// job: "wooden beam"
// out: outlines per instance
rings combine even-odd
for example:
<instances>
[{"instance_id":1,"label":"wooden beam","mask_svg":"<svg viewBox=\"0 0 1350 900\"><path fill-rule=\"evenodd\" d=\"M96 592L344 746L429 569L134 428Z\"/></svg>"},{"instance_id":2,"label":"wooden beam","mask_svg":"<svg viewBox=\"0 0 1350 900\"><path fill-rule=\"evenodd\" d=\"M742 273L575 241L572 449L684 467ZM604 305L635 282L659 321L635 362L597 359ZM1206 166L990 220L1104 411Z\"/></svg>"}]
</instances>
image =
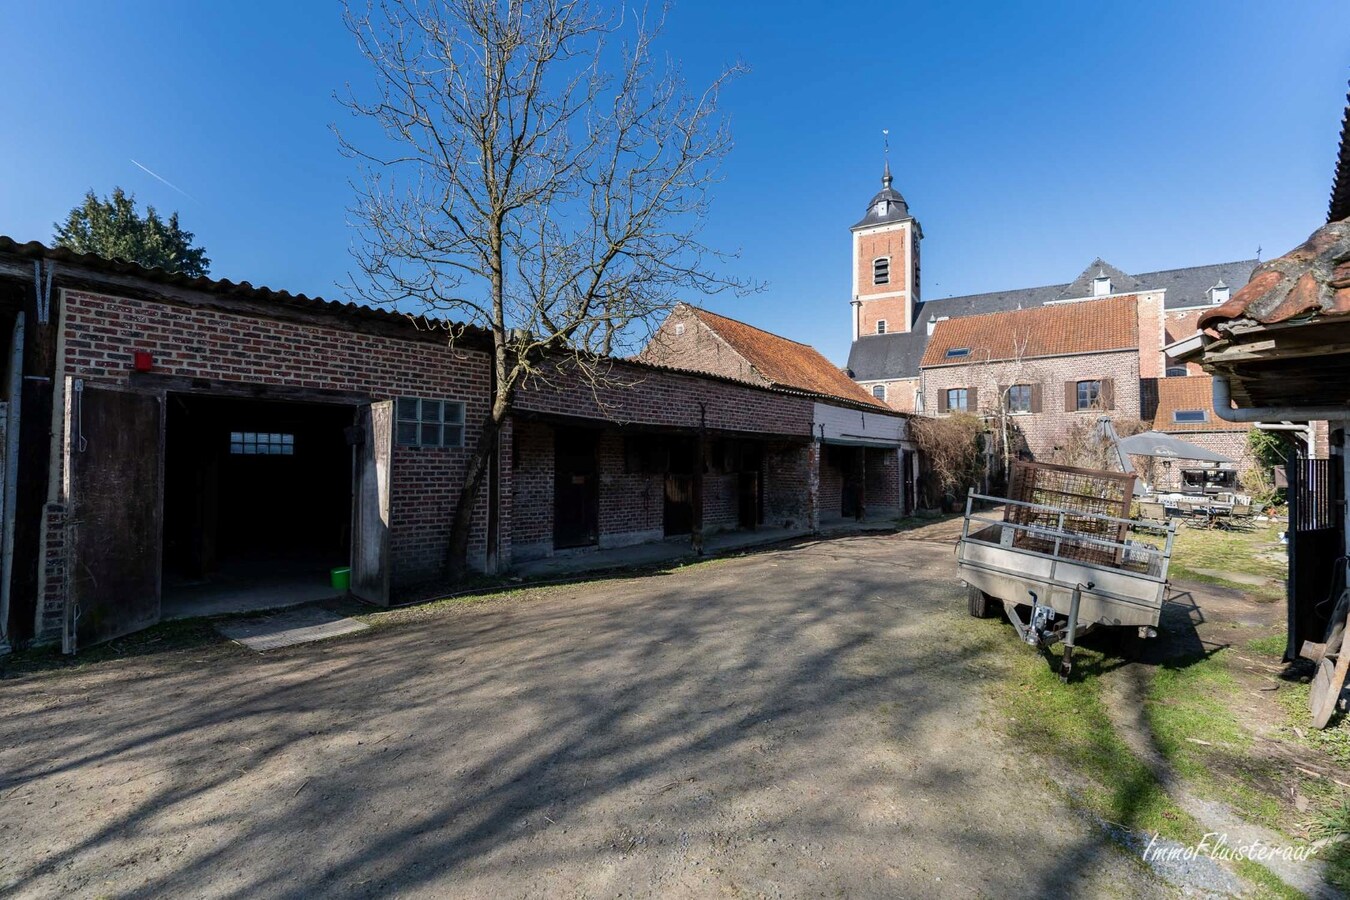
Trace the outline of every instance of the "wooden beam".
<instances>
[{"instance_id":1,"label":"wooden beam","mask_svg":"<svg viewBox=\"0 0 1350 900\"><path fill-rule=\"evenodd\" d=\"M129 382L133 388L152 393L185 393L271 401L320 403L346 405L361 405L381 399L365 393L297 387L285 385L265 385L257 383L175 376L153 373L130 373Z\"/></svg>"}]
</instances>

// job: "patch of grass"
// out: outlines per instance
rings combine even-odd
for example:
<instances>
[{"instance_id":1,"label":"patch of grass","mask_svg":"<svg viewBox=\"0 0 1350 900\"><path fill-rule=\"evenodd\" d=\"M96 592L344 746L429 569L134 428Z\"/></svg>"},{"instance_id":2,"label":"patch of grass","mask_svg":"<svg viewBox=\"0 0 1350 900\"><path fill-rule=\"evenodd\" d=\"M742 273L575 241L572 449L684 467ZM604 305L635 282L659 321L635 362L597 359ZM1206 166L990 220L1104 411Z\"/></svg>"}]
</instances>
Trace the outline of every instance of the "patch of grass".
<instances>
[{"instance_id":1,"label":"patch of grass","mask_svg":"<svg viewBox=\"0 0 1350 900\"><path fill-rule=\"evenodd\" d=\"M9 677L48 671L77 671L112 661L228 643L214 628L212 619L194 618L164 622L124 637L81 650L74 656L63 656L60 645L47 645L20 650L0 659L0 676Z\"/></svg>"},{"instance_id":2,"label":"patch of grass","mask_svg":"<svg viewBox=\"0 0 1350 900\"><path fill-rule=\"evenodd\" d=\"M1123 826L1138 834L1162 836L1189 845L1199 840L1206 829L1173 800L1154 772L1138 757L1115 729L1104 700L1102 680L1117 661L1081 645L1076 655L1075 680L1063 685L1044 656L1011 639L1005 624L966 619L968 630L992 633L989 657L1001 673L994 683L995 705L1004 728L1018 744L1074 774L1082 786L1072 792L1073 800L1101 821ZM1280 820L1284 811L1263 777L1248 780L1229 768L1217 779L1207 770L1217 756L1239 759L1252 742L1230 710L1229 700L1241 688L1221 660L1213 656L1158 671L1150 689L1145 712L1160 751L1180 777L1214 787L1223 800L1264 821ZM1233 863L1236 872L1254 888L1257 897L1294 898L1303 896L1258 862L1244 860ZM1205 740L1210 745L1196 744L1186 738Z\"/></svg>"},{"instance_id":3,"label":"patch of grass","mask_svg":"<svg viewBox=\"0 0 1350 900\"><path fill-rule=\"evenodd\" d=\"M1171 577L1226 587L1245 592L1259 599L1278 600L1285 596L1284 582L1287 572L1287 554L1279 539L1280 527L1272 524L1264 524L1245 529L1223 530L1180 527L1174 542L1170 571ZM1260 585L1246 584L1234 578L1224 578L1223 572L1264 579Z\"/></svg>"},{"instance_id":4,"label":"patch of grass","mask_svg":"<svg viewBox=\"0 0 1350 900\"><path fill-rule=\"evenodd\" d=\"M1278 660L1282 659L1286 648L1287 640L1286 636L1282 634L1275 634L1251 639L1246 642L1245 646L1251 652L1270 657Z\"/></svg>"},{"instance_id":5,"label":"patch of grass","mask_svg":"<svg viewBox=\"0 0 1350 900\"><path fill-rule=\"evenodd\" d=\"M1350 767L1350 717L1343 717L1338 720L1333 719L1330 727L1320 730L1309 727L1309 699L1311 684L1295 683L1278 692L1276 696L1286 710L1287 716L1286 739L1320 750L1341 764ZM1295 726L1299 727L1299 733L1292 730Z\"/></svg>"}]
</instances>

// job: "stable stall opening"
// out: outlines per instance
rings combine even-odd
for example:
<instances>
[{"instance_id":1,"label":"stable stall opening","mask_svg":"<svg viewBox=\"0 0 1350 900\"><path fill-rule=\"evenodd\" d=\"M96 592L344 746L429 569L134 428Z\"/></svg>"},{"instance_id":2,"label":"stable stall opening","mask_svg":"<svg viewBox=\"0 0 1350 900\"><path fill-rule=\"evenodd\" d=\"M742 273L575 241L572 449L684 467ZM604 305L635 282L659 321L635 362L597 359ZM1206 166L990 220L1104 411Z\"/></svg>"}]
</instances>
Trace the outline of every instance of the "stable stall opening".
<instances>
[{"instance_id":1,"label":"stable stall opening","mask_svg":"<svg viewBox=\"0 0 1350 900\"><path fill-rule=\"evenodd\" d=\"M353 424L353 408L341 405L268 401L169 394L165 429L163 618L170 618L290 605L336 595L329 570L349 565L351 540L352 454L346 437Z\"/></svg>"}]
</instances>

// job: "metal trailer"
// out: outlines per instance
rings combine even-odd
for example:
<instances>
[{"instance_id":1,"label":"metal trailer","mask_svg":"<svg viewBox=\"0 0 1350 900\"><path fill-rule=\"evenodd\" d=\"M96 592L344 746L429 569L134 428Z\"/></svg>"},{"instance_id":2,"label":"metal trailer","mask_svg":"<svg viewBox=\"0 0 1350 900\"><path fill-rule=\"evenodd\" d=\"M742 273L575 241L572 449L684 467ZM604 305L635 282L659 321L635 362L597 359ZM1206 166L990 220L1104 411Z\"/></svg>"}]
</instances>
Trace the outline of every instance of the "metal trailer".
<instances>
[{"instance_id":1,"label":"metal trailer","mask_svg":"<svg viewBox=\"0 0 1350 900\"><path fill-rule=\"evenodd\" d=\"M1167 576L1177 526L1168 522L1163 548L1122 537L1132 520L1062 507L980 495L971 491L968 496L962 535L957 547L958 572L968 587L969 614L980 618L996 614L994 603L999 602L1021 638L1033 647L1044 648L1062 640L1064 648L1059 676L1067 681L1077 637L1103 626L1138 629L1140 637L1155 637L1168 585ZM1002 518L977 513L976 503L1000 504L1006 508ZM1029 617L1024 621L1017 606L1030 605Z\"/></svg>"}]
</instances>

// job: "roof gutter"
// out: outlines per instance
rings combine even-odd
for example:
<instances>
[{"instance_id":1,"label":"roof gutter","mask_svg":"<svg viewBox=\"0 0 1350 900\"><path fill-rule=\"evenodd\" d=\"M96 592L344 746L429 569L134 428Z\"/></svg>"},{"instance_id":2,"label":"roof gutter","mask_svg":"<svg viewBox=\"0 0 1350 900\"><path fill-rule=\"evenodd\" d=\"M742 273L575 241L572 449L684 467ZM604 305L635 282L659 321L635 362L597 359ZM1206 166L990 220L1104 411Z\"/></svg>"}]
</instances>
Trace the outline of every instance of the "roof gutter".
<instances>
[{"instance_id":1,"label":"roof gutter","mask_svg":"<svg viewBox=\"0 0 1350 900\"><path fill-rule=\"evenodd\" d=\"M1212 379L1212 402L1216 415L1225 421L1237 423L1280 422L1301 422L1350 419L1350 406L1298 407L1275 407L1233 408L1230 382L1227 376L1214 375Z\"/></svg>"}]
</instances>

